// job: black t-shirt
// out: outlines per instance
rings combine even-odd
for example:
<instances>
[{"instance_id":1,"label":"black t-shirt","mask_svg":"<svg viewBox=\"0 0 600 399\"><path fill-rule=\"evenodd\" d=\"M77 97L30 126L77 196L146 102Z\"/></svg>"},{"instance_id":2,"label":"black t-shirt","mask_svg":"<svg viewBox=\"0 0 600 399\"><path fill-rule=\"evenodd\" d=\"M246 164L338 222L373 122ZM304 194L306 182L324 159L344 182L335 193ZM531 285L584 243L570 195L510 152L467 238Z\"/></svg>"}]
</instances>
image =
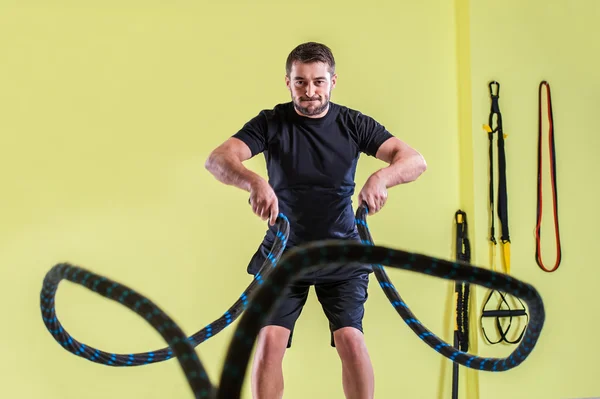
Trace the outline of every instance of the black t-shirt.
<instances>
[{"instance_id":1,"label":"black t-shirt","mask_svg":"<svg viewBox=\"0 0 600 399\"><path fill-rule=\"evenodd\" d=\"M351 197L355 189L355 173L360 152L374 157L380 145L392 136L386 128L370 117L347 107L331 103L327 114L320 118L310 118L300 115L295 111L292 102L276 105L273 109L263 110L244 125L242 129L233 136L247 143L253 155L264 153L270 184L277 196L280 212L287 216L290 222L290 233L287 246L291 247L308 241L326 239L359 239ZM271 247L275 237L275 227L270 225L262 243Z\"/></svg>"}]
</instances>

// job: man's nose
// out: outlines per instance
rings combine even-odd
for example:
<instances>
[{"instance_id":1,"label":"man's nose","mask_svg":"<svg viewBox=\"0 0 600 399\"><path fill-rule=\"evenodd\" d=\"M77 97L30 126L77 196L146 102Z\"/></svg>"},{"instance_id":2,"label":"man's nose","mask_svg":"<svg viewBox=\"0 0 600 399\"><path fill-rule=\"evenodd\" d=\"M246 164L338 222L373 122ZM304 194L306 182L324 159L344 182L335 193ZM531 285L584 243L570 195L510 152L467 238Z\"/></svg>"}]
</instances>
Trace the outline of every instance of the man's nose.
<instances>
[{"instance_id":1,"label":"man's nose","mask_svg":"<svg viewBox=\"0 0 600 399\"><path fill-rule=\"evenodd\" d=\"M306 87L306 93L307 97L312 98L315 93L315 88L313 84L312 83L308 83Z\"/></svg>"}]
</instances>

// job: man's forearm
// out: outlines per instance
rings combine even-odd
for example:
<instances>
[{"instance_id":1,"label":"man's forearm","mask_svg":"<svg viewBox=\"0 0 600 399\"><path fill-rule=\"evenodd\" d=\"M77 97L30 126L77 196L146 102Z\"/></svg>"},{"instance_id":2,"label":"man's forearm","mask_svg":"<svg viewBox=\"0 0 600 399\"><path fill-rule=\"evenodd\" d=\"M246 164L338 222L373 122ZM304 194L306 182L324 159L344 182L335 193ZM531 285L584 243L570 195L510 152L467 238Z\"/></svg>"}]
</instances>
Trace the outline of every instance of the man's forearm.
<instances>
[{"instance_id":1,"label":"man's forearm","mask_svg":"<svg viewBox=\"0 0 600 399\"><path fill-rule=\"evenodd\" d=\"M400 184L407 183L415 180L426 170L427 166L425 160L417 151L408 155L401 155L400 153L396 153L392 159L390 165L377 171L373 175L385 184L386 188L390 188Z\"/></svg>"},{"instance_id":2,"label":"man's forearm","mask_svg":"<svg viewBox=\"0 0 600 399\"><path fill-rule=\"evenodd\" d=\"M221 153L214 153L210 155L205 164L205 168L214 175L216 179L225 184L234 186L246 191L250 192L252 184L262 179L259 175L249 170L233 155Z\"/></svg>"}]
</instances>

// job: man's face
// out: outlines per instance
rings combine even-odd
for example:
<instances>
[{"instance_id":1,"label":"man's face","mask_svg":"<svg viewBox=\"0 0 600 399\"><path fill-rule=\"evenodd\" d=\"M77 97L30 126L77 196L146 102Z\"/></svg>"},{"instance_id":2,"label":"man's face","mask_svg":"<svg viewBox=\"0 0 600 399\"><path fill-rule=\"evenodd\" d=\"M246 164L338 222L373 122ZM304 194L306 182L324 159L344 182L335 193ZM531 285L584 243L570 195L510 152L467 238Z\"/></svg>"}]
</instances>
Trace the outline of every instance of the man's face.
<instances>
[{"instance_id":1,"label":"man's face","mask_svg":"<svg viewBox=\"0 0 600 399\"><path fill-rule=\"evenodd\" d=\"M286 85L290 91L291 95L296 111L300 114L309 117L322 117L327 111L331 94L331 90L335 87L337 75L331 76L328 70L329 66L325 63L320 62L308 63L295 62L292 66L290 75L286 77Z\"/></svg>"}]
</instances>

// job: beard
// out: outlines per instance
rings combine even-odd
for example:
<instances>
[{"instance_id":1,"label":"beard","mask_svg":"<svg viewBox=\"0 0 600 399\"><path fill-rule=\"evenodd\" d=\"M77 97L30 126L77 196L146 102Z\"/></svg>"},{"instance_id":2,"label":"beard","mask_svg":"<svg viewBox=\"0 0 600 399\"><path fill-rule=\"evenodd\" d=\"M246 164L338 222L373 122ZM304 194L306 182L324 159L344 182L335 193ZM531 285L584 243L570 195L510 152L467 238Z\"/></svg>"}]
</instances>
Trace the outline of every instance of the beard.
<instances>
[{"instance_id":1,"label":"beard","mask_svg":"<svg viewBox=\"0 0 600 399\"><path fill-rule=\"evenodd\" d=\"M316 101L311 103L307 106L302 105L303 100L308 100L308 98L302 97L295 99L292 96L293 103L296 110L301 114L305 116L312 116L320 114L328 108L329 104L329 97L325 98L318 98L314 100L320 100L320 102Z\"/></svg>"}]
</instances>

